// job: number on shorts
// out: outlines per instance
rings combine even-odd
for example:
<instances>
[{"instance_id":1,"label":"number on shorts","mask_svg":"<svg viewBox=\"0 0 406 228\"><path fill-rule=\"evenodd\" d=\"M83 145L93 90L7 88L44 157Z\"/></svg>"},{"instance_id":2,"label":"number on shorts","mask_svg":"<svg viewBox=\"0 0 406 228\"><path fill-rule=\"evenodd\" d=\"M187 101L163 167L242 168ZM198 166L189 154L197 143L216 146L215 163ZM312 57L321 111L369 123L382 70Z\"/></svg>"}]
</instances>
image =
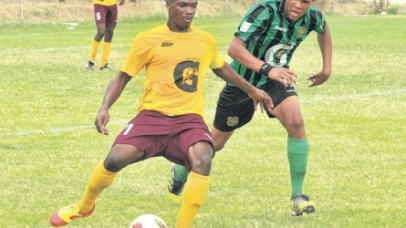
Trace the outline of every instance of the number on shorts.
<instances>
[{"instance_id":1,"label":"number on shorts","mask_svg":"<svg viewBox=\"0 0 406 228\"><path fill-rule=\"evenodd\" d=\"M100 20L101 18L100 12L97 12L96 15L96 20Z\"/></svg>"},{"instance_id":2,"label":"number on shorts","mask_svg":"<svg viewBox=\"0 0 406 228\"><path fill-rule=\"evenodd\" d=\"M127 135L132 128L133 127L133 123L130 124L125 127L125 131L124 131L123 135Z\"/></svg>"}]
</instances>

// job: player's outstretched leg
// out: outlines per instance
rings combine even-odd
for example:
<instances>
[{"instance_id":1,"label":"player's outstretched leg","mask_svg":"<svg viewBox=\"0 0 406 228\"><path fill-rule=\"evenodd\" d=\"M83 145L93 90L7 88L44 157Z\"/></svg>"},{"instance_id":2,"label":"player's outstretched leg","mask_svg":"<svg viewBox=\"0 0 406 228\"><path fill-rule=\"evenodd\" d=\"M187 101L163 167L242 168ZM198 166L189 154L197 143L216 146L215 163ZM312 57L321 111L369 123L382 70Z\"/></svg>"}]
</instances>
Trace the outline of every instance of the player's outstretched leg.
<instances>
[{"instance_id":1,"label":"player's outstretched leg","mask_svg":"<svg viewBox=\"0 0 406 228\"><path fill-rule=\"evenodd\" d=\"M308 213L313 213L315 210L315 205L311 200L310 202L310 197L306 195L300 193L292 197L290 202L291 214L293 216L300 216L304 214L302 213L310 214Z\"/></svg>"}]
</instances>

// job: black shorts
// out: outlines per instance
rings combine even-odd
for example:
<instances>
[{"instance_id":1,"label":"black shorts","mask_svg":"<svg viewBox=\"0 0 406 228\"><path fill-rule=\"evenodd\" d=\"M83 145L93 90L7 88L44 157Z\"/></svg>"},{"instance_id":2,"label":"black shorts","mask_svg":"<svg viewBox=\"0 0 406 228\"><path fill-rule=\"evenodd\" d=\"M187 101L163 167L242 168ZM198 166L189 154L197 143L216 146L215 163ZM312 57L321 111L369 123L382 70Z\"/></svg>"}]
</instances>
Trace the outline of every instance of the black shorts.
<instances>
[{"instance_id":1,"label":"black shorts","mask_svg":"<svg viewBox=\"0 0 406 228\"><path fill-rule=\"evenodd\" d=\"M214 125L217 129L221 131L228 132L234 130L243 126L249 122L252 118L255 111L252 99L247 96L249 95L237 87L231 86L226 85L221 92L217 103L216 112L214 120ZM293 86L284 87L281 83L271 80L259 88L265 91L271 96L274 106L275 107L279 105L283 100L290 96L298 96ZM274 118L275 117L268 112L267 113L270 118Z\"/></svg>"}]
</instances>

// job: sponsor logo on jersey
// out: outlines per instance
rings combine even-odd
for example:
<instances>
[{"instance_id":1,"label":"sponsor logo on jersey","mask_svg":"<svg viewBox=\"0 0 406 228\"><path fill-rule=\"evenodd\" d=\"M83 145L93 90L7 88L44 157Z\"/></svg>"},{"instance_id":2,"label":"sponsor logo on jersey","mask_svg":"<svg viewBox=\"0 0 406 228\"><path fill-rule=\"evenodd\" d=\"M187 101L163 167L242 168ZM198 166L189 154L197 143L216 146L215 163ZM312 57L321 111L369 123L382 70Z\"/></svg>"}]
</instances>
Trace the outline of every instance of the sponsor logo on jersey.
<instances>
[{"instance_id":1,"label":"sponsor logo on jersey","mask_svg":"<svg viewBox=\"0 0 406 228\"><path fill-rule=\"evenodd\" d=\"M161 47L169 47L173 46L173 43L171 42L163 42L161 45Z\"/></svg>"},{"instance_id":2,"label":"sponsor logo on jersey","mask_svg":"<svg viewBox=\"0 0 406 228\"><path fill-rule=\"evenodd\" d=\"M227 125L231 127L236 126L239 122L239 118L237 117L228 117L227 120Z\"/></svg>"},{"instance_id":3,"label":"sponsor logo on jersey","mask_svg":"<svg viewBox=\"0 0 406 228\"><path fill-rule=\"evenodd\" d=\"M241 23L243 24L241 25L239 30L243 32L247 32L249 28L251 25L251 23L244 21L246 22Z\"/></svg>"}]
</instances>

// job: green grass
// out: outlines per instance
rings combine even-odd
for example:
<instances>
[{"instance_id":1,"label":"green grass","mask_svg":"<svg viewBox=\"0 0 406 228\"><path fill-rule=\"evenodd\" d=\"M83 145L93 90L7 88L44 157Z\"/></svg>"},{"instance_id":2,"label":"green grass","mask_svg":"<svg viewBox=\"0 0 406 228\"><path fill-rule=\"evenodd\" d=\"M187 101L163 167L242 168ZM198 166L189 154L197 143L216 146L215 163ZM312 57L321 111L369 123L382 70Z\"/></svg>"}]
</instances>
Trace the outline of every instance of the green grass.
<instances>
[{"instance_id":1,"label":"green grass","mask_svg":"<svg viewBox=\"0 0 406 228\"><path fill-rule=\"evenodd\" d=\"M297 227L406 227L404 211L406 163L406 116L406 85L404 57L406 26L401 26L406 16L366 16L354 17L328 16L334 44L333 73L329 81L320 87L308 88L307 73L321 69L321 59L314 33L304 42L293 59L292 67L301 77L297 89L302 102L302 109L311 146L305 190L317 204L317 212L304 217L290 217L288 213L290 186L286 153L286 132L276 120L268 120L265 115L257 113L251 123L236 132L224 149L215 156L212 172L210 191L194 223L195 228ZM116 135L135 114L142 88L143 73L128 86L120 99L111 110L110 137L99 135L92 125L109 80L115 75L122 63L132 40L138 32L162 23L166 20L158 18L150 21L123 21L116 29L110 60L112 72L84 71L95 29L93 23L81 24L72 31L63 26L41 25L26 27L2 26L0 36L0 120L0 164L2 168L0 183L0 227L49 227L48 218L55 209L80 199L95 164L106 155ZM68 227L127 227L139 214L154 213L163 218L170 227L174 226L179 207L166 197L166 186L169 175L170 163L162 158L156 158L128 167L116 179L115 183L100 196L95 213L89 218L74 222ZM213 19L197 18L194 24L212 33L217 39L220 52L228 61L227 48L240 18ZM224 83L211 73L207 82L207 122L211 127L217 96Z\"/></svg>"}]
</instances>

